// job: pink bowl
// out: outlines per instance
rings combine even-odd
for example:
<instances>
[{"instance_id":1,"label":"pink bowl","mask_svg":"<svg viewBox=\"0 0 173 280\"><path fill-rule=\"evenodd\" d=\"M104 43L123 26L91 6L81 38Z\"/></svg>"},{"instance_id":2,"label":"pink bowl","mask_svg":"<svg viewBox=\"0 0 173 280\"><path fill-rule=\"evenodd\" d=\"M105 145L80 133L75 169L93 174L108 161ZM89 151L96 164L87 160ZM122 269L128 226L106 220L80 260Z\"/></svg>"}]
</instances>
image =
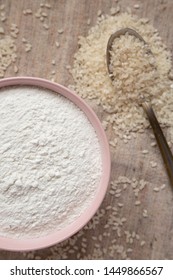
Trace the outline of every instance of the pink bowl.
<instances>
[{"instance_id":1,"label":"pink bowl","mask_svg":"<svg viewBox=\"0 0 173 280\"><path fill-rule=\"evenodd\" d=\"M12 78L7 78L0 80L0 88L10 86L19 85L37 86L51 90L58 93L72 101L75 104L83 111L88 118L95 130L100 143L101 150L102 154L102 162L103 170L101 178L100 183L96 192L94 199L84 213L72 223L66 227L60 230L54 232L46 236L38 238L28 239L17 239L0 237L0 248L2 249L14 251L19 251L36 250L54 245L68 238L73 235L81 229L91 219L98 209L102 202L106 193L109 182L111 165L109 146L106 135L98 118L91 108L78 96L73 92L67 88L63 86L44 79L39 78L27 77L14 77Z\"/></svg>"}]
</instances>

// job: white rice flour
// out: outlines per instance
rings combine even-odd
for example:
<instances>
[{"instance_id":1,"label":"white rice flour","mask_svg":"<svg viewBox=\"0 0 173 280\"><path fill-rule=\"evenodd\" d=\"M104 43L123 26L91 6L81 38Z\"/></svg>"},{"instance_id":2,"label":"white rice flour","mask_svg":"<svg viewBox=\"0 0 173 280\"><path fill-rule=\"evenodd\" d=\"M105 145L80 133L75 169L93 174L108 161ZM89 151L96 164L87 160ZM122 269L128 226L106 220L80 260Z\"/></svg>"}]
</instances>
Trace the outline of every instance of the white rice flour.
<instances>
[{"instance_id":1,"label":"white rice flour","mask_svg":"<svg viewBox=\"0 0 173 280\"><path fill-rule=\"evenodd\" d=\"M20 238L21 237L29 238L42 236L68 225L85 210L87 206L91 201L95 193L96 187L100 180L102 168L100 145L94 129L82 111L70 101L64 97L47 90L35 87L20 86L0 89L0 153L1 157L0 166L0 236Z\"/></svg>"}]
</instances>

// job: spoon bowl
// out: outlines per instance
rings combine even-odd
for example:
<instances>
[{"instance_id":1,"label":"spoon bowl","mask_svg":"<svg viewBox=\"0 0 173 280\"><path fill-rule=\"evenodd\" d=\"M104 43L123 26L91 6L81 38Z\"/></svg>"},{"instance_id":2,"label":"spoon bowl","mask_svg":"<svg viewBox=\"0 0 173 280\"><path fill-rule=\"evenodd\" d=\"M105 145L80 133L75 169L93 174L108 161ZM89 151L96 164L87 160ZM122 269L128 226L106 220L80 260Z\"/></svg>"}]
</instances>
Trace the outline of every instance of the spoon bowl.
<instances>
[{"instance_id":1,"label":"spoon bowl","mask_svg":"<svg viewBox=\"0 0 173 280\"><path fill-rule=\"evenodd\" d=\"M127 32L130 36L131 35L137 38L141 41L146 45L147 45L146 41L134 30L130 28L125 28L118 30L112 34L109 38L107 45L106 56L107 68L111 78L113 77L112 74L113 74L110 68L111 56L112 46L115 39L120 37L121 36L126 34Z\"/></svg>"}]
</instances>

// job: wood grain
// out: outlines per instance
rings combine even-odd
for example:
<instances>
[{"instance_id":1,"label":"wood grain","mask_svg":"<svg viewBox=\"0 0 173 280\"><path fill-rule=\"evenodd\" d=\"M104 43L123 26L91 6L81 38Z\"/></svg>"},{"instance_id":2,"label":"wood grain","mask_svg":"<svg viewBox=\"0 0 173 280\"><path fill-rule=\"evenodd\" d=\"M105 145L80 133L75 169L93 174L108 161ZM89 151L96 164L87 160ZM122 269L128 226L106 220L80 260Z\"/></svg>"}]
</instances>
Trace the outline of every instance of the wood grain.
<instances>
[{"instance_id":1,"label":"wood grain","mask_svg":"<svg viewBox=\"0 0 173 280\"><path fill-rule=\"evenodd\" d=\"M117 251L112 249L113 245L112 240L117 239L116 244L123 246L125 250L132 247L132 252L127 256L132 259L173 259L173 190L169 183L162 160L157 147L150 147L152 131L148 130L147 133L139 134L135 140L128 142L128 144L120 143L116 149L111 148L112 164L111 180L117 180L119 176L125 176L129 178L143 179L148 182L147 186L140 196L141 206L135 206L135 197L131 188L127 189L119 199L114 198L108 194L103 202L101 210L110 205L117 207L119 201L125 206L118 210L120 217L126 217L127 220L124 226L123 231L137 232L141 240L135 240L133 244L127 244L125 235L118 237L115 230L111 227L106 231L110 234L102 240L92 240L93 234L98 236L104 232L103 228L106 224L110 214L109 211L101 217L99 223L94 230L87 229L78 233L71 243L66 242L56 246L27 254L11 252L0 251L0 259L32 259L36 257L43 259L54 259L64 258L69 259L84 258L93 259L97 258L106 259L120 259L123 257ZM173 31L172 24L173 4L173 0L123 0L119 1L109 0L52 0L48 1L51 5L51 9L47 9L47 17L46 22L49 26L48 30L43 27L43 23L34 15L39 8L42 1L26 0L3 0L0 4L4 4L7 18L5 22L0 23L0 26L4 27L6 35L10 34L10 27L13 22L19 27L19 33L16 39L14 39L17 46L17 59L16 64L19 69L19 73L14 73L14 67L12 64L6 72L5 77L16 76L34 76L49 79L53 77L55 81L66 86L73 83L72 78L66 66L73 65L73 58L74 54L78 48L78 36L85 36L90 28L96 23L98 10L100 10L105 14L109 14L111 7L120 5L122 13L127 7L131 7L132 13L142 17L148 17L158 31L170 50L173 51ZM26 53L22 38L26 38L26 40L32 44L32 50ZM103 114L102 109L93 104L93 107L101 120ZM163 184L167 185L165 189L157 193L153 191L153 187L161 186ZM26 9L32 9L33 15L24 15L22 11ZM148 218L142 218L142 210L148 209ZM83 237L87 245L86 251L81 249ZM157 166L154 170L150 164L151 160L157 162ZM150 152L146 155L141 156L141 152L146 149ZM97 250L97 242L102 249L100 255ZM134 8L134 4L140 4L139 10ZM61 44L58 49L55 44L56 40ZM140 246L143 239L145 242L145 246ZM90 25L86 24L89 18L91 21ZM64 30L63 34L59 34L60 29ZM56 62L56 65L52 65L53 58ZM74 247L73 242L78 249L73 251ZM110 137L112 132L110 131L107 136ZM55 74L51 73L55 70Z\"/></svg>"}]
</instances>

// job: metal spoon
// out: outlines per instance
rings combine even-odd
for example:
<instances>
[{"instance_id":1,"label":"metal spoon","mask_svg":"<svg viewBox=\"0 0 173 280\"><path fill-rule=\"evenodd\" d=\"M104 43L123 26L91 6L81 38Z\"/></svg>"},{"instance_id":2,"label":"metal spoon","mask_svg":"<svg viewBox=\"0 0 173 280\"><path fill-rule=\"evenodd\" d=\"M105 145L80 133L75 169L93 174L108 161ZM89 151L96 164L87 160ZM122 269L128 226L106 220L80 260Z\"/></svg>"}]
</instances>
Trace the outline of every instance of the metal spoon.
<instances>
[{"instance_id":1,"label":"metal spoon","mask_svg":"<svg viewBox=\"0 0 173 280\"><path fill-rule=\"evenodd\" d=\"M143 105L142 106L147 115L149 121L152 128L158 145L164 161L165 165L170 181L173 187L173 156L171 151L157 119L153 109L149 103L149 102L144 99L146 98L142 96L142 98L139 105ZM129 28L125 28L117 31L111 35L108 41L107 46L106 56L108 72L110 74L110 78L113 79L113 74L110 68L111 55L112 45L114 40L122 35L124 35L127 33L137 38L147 45L147 44L143 38L134 30ZM152 54L151 49L150 51L148 47L148 52Z\"/></svg>"}]
</instances>

